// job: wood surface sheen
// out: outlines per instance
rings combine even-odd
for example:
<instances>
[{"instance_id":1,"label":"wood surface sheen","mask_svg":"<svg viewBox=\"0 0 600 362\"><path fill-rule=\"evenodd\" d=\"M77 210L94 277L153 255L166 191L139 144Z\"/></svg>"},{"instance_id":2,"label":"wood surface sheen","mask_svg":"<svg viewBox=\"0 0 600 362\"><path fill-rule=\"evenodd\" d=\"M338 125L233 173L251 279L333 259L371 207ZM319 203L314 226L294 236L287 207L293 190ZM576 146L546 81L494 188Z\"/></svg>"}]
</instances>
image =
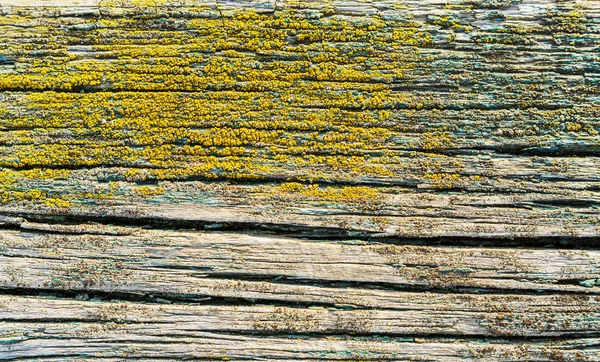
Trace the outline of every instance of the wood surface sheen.
<instances>
[{"instance_id":1,"label":"wood surface sheen","mask_svg":"<svg viewBox=\"0 0 600 362\"><path fill-rule=\"evenodd\" d=\"M600 1L502 0L297 1L183 0L0 0L0 360L19 361L227 360L454 361L600 361Z\"/></svg>"}]
</instances>

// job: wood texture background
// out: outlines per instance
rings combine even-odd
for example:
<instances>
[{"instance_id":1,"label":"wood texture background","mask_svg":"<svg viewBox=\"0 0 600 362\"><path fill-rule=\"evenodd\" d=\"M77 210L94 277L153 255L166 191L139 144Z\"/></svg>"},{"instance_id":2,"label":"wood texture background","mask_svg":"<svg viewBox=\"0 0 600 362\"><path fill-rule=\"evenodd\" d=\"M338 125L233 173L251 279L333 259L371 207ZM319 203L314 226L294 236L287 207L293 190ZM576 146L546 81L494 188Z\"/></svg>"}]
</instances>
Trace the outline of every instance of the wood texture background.
<instances>
[{"instance_id":1,"label":"wood texture background","mask_svg":"<svg viewBox=\"0 0 600 362\"><path fill-rule=\"evenodd\" d=\"M534 0L310 1L85 0L0 0L0 360L377 360L414 361L600 361L600 2Z\"/></svg>"}]
</instances>

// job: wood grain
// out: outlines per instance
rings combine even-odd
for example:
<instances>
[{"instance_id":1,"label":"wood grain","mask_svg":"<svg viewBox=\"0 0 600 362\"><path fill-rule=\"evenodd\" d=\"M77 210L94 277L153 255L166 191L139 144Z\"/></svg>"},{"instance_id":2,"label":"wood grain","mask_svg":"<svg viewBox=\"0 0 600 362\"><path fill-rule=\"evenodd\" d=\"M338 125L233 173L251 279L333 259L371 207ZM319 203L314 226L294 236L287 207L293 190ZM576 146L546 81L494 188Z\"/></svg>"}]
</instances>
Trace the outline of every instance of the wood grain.
<instances>
[{"instance_id":1,"label":"wood grain","mask_svg":"<svg viewBox=\"0 0 600 362\"><path fill-rule=\"evenodd\" d=\"M536 0L377 1L101 0L3 0L0 7L0 360L184 360L600 361L600 129L599 2Z\"/></svg>"}]
</instances>

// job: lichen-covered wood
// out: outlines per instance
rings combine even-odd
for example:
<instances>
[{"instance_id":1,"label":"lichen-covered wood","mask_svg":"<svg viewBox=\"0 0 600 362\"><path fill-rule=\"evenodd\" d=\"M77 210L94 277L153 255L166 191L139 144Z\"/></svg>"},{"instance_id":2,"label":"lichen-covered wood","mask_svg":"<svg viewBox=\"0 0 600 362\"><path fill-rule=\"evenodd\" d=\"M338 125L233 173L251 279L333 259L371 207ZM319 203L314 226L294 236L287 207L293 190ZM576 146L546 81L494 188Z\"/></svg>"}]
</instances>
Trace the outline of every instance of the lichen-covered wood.
<instances>
[{"instance_id":1,"label":"lichen-covered wood","mask_svg":"<svg viewBox=\"0 0 600 362\"><path fill-rule=\"evenodd\" d=\"M0 10L0 360L254 360L600 361L600 51L600 1L496 0L299 1L295 0L2 0Z\"/></svg>"}]
</instances>

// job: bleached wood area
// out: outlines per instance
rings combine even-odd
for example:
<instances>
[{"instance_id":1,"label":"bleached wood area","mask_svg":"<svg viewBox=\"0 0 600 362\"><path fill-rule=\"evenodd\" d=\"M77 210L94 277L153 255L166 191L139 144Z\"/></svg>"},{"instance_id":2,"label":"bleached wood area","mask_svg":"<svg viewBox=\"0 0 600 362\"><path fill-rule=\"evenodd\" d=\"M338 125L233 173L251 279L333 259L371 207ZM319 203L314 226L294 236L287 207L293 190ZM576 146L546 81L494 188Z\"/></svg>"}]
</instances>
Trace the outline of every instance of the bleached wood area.
<instances>
[{"instance_id":1,"label":"bleached wood area","mask_svg":"<svg viewBox=\"0 0 600 362\"><path fill-rule=\"evenodd\" d=\"M0 360L78 361L179 360L600 361L600 1L497 0L307 1L90 0L0 0Z\"/></svg>"}]
</instances>

